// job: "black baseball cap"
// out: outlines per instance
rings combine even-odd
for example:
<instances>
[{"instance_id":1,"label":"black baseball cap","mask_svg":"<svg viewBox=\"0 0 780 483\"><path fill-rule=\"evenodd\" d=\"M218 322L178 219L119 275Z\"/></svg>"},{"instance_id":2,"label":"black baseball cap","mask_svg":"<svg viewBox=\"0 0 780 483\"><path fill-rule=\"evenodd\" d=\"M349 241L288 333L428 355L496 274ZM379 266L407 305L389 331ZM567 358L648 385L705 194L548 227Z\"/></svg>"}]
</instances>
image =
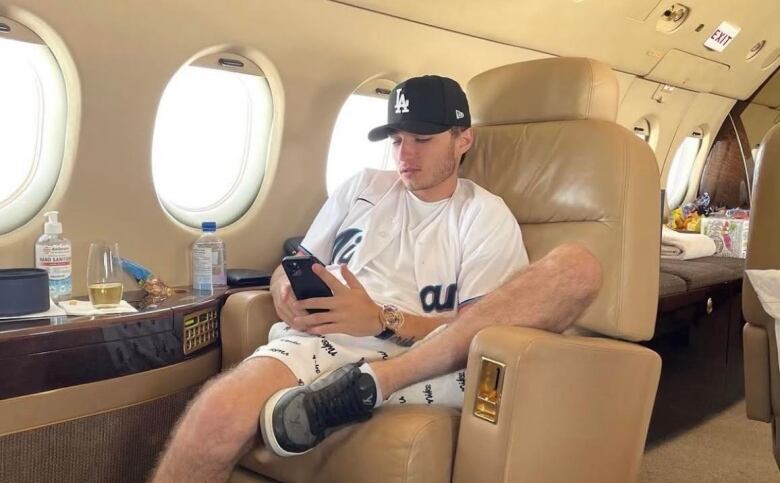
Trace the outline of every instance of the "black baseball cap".
<instances>
[{"instance_id":1,"label":"black baseball cap","mask_svg":"<svg viewBox=\"0 0 780 483\"><path fill-rule=\"evenodd\" d=\"M368 135L369 140L377 141L387 138L394 130L401 130L417 134L437 134L456 126L471 127L471 120L468 102L465 94L458 83L452 79L435 75L428 75L409 79L399 84L391 91L388 101L388 123L371 130Z\"/></svg>"}]
</instances>

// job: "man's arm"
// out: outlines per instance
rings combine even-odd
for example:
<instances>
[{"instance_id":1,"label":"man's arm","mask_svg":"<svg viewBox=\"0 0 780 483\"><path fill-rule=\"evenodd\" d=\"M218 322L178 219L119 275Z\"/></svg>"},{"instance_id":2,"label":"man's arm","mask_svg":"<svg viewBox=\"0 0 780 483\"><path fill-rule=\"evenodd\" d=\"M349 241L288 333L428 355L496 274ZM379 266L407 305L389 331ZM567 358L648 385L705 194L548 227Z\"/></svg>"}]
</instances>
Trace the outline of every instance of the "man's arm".
<instances>
[{"instance_id":1,"label":"man's arm","mask_svg":"<svg viewBox=\"0 0 780 483\"><path fill-rule=\"evenodd\" d=\"M446 316L423 316L402 312L404 319L404 325L392 336L387 339L401 346L411 346L416 342L423 339L430 333L441 325L447 324L455 320L456 315ZM458 315L461 315L472 306L468 304L459 309Z\"/></svg>"},{"instance_id":2,"label":"man's arm","mask_svg":"<svg viewBox=\"0 0 780 483\"><path fill-rule=\"evenodd\" d=\"M599 262L584 246L568 243L554 249L544 257L518 273L500 287L475 303L466 315L461 315L441 334L428 339L401 355L387 360L371 363L384 394L390 394L409 385L463 368L466 364L469 347L475 335L484 328L492 326L511 326L535 328L555 332L562 332L573 324L595 299L602 284L603 273Z\"/></svg>"}]
</instances>

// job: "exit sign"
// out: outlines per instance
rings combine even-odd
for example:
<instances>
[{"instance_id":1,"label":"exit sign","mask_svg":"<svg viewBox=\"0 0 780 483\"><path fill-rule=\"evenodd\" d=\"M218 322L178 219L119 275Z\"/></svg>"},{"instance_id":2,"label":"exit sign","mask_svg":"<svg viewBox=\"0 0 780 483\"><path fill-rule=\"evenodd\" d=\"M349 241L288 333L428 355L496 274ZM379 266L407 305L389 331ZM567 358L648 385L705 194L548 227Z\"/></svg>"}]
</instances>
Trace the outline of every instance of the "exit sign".
<instances>
[{"instance_id":1,"label":"exit sign","mask_svg":"<svg viewBox=\"0 0 780 483\"><path fill-rule=\"evenodd\" d=\"M741 28L724 21L718 27L709 37L704 44L705 47L718 52L722 52L738 34Z\"/></svg>"}]
</instances>

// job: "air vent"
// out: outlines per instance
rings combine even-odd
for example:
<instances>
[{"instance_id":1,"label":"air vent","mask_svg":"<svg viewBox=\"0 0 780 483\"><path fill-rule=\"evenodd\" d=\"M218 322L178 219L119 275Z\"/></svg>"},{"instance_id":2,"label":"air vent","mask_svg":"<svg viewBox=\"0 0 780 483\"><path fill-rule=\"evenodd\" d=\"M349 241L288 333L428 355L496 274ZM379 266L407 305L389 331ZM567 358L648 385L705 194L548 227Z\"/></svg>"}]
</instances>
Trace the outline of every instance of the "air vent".
<instances>
[{"instance_id":1,"label":"air vent","mask_svg":"<svg viewBox=\"0 0 780 483\"><path fill-rule=\"evenodd\" d=\"M656 29L661 32L666 33L671 33L677 30L685 21L688 17L690 10L686 5L675 3L665 9L656 24Z\"/></svg>"},{"instance_id":2,"label":"air vent","mask_svg":"<svg viewBox=\"0 0 780 483\"><path fill-rule=\"evenodd\" d=\"M391 90L383 88L376 88L375 91L378 95L385 96L389 96L391 92Z\"/></svg>"},{"instance_id":3,"label":"air vent","mask_svg":"<svg viewBox=\"0 0 780 483\"><path fill-rule=\"evenodd\" d=\"M6 33L10 32L11 29L10 26L4 23L0 23L0 33Z\"/></svg>"}]
</instances>

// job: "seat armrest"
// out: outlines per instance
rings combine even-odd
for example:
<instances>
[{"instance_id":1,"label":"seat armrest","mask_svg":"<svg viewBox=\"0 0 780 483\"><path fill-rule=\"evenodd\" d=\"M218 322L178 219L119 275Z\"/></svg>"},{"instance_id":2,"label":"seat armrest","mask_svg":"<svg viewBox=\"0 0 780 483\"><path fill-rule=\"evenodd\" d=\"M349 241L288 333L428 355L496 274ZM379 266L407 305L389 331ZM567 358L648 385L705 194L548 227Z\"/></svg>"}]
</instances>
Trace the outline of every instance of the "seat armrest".
<instances>
[{"instance_id":1,"label":"seat armrest","mask_svg":"<svg viewBox=\"0 0 780 483\"><path fill-rule=\"evenodd\" d=\"M462 411L453 482L464 483L473 481L488 482L531 481L560 482L578 481L623 482L636 481L640 465L660 374L661 359L655 352L632 343L597 338L561 335L533 329L513 327L491 327L480 332L472 342L468 361L464 407ZM475 397L483 357L505 364L497 425L474 416Z\"/></svg>"},{"instance_id":2,"label":"seat armrest","mask_svg":"<svg viewBox=\"0 0 780 483\"><path fill-rule=\"evenodd\" d=\"M240 362L249 355L259 346L267 343L270 327L280 319L275 311L272 297L269 291L263 290L256 291L244 291L230 295L222 308L220 317L221 329L222 357L222 371L226 370Z\"/></svg>"}]
</instances>

